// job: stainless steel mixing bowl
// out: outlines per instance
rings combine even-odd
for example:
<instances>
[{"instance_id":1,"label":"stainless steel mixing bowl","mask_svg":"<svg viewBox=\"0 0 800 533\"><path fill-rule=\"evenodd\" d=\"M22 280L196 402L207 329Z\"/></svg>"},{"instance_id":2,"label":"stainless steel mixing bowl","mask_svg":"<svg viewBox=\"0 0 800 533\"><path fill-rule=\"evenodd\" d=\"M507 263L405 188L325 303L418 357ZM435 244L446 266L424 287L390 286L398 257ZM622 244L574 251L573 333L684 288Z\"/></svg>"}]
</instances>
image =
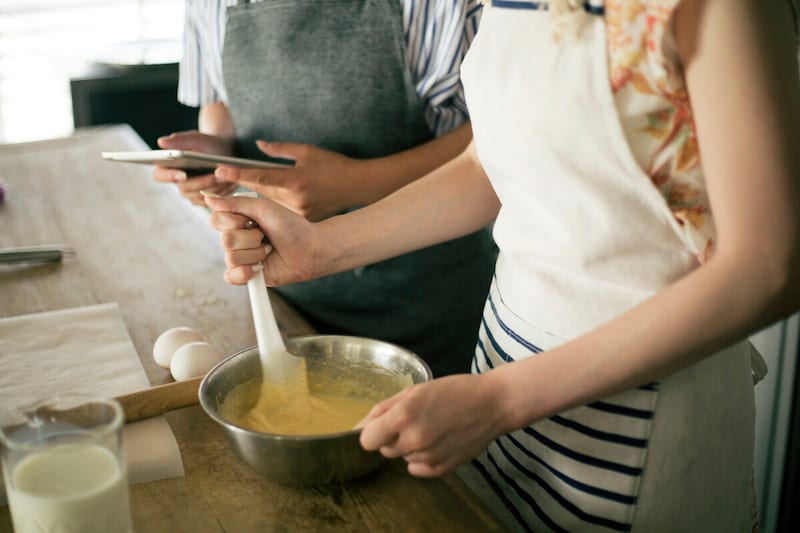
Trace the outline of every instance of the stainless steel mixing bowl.
<instances>
[{"instance_id":1,"label":"stainless steel mixing bowl","mask_svg":"<svg viewBox=\"0 0 800 533\"><path fill-rule=\"evenodd\" d=\"M210 370L201 383L199 391L199 402L208 415L222 427L235 452L250 466L268 478L280 483L306 486L351 480L373 471L384 461L379 453L365 451L358 442L359 431L351 430L333 434L314 436L288 436L260 432L240 427L224 419L220 414L220 406L230 391L236 386L254 379L261 379L262 373L257 347L253 347L230 356ZM429 366L414 353L390 343L359 337L331 335L315 335L288 339L286 343L287 351L305 358L310 381L316 371L335 372L356 380L374 395L376 390L386 390L384 397L388 397L401 387L397 384L410 379L414 383L429 381L432 377Z\"/></svg>"}]
</instances>

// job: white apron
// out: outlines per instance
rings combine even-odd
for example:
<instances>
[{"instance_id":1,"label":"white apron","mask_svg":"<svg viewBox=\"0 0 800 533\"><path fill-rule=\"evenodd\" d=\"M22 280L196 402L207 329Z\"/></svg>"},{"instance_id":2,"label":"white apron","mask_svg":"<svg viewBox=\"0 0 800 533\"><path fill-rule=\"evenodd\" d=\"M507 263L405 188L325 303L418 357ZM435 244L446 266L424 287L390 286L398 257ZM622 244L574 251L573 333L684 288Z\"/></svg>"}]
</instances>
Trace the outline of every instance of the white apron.
<instances>
[{"instance_id":1,"label":"white apron","mask_svg":"<svg viewBox=\"0 0 800 533\"><path fill-rule=\"evenodd\" d=\"M610 87L602 3L586 6L591 16L576 39L554 41L549 13L539 3L497 0L485 10L477 36L461 69L479 157L503 205L493 231L500 250L495 279L486 305L472 372L479 372L544 351L610 320L696 268L696 261L679 237L669 207L630 153ZM754 410L749 343L740 343L660 381L549 418L496 440L460 474L513 529L540 531L744 532L753 526L752 462L754 431Z\"/></svg>"}]
</instances>

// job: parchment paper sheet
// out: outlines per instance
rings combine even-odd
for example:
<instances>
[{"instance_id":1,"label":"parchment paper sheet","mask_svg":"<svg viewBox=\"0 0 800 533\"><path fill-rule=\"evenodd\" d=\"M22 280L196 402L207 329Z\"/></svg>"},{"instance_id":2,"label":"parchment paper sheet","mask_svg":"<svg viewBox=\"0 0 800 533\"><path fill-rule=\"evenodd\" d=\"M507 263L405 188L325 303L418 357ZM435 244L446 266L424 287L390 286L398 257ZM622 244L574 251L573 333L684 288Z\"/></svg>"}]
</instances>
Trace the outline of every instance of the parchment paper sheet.
<instances>
[{"instance_id":1,"label":"parchment paper sheet","mask_svg":"<svg viewBox=\"0 0 800 533\"><path fill-rule=\"evenodd\" d=\"M5 318L0 320L0 416L12 406L29 404L65 392L83 393L108 398L144 389L150 385L116 303L109 303ZM129 481L137 483L182 476L184 471L179 449L171 428L162 416L126 424L124 432ZM5 503L4 486L0 481L0 503Z\"/></svg>"}]
</instances>

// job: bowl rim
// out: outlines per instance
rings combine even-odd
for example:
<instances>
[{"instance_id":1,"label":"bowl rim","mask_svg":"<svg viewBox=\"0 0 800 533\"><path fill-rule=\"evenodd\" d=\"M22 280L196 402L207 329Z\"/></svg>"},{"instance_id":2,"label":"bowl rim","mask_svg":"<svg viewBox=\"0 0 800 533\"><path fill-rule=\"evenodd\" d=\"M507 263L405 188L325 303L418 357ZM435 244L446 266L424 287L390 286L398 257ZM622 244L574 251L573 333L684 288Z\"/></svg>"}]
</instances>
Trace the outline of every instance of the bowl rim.
<instances>
[{"instance_id":1,"label":"bowl rim","mask_svg":"<svg viewBox=\"0 0 800 533\"><path fill-rule=\"evenodd\" d=\"M258 346L254 345L240 350L223 358L220 362L214 365L205 375L201 381L198 390L198 398L200 406L210 418L220 425L226 430L247 435L261 435L269 437L275 440L294 441L298 442L328 440L336 440L345 437L359 435L363 428L356 428L335 433L329 433L313 435L286 435L254 430L240 426L225 419L210 404L210 400L205 397L204 392L209 386L211 376L228 361L246 352L258 350ZM424 359L411 350L390 342L372 338L350 335L324 334L310 334L308 335L296 336L286 339L289 343L294 340L301 340L311 338L324 338L357 339L380 343L397 348L413 356L422 366L425 372L427 383L434 379L430 367Z\"/></svg>"}]
</instances>

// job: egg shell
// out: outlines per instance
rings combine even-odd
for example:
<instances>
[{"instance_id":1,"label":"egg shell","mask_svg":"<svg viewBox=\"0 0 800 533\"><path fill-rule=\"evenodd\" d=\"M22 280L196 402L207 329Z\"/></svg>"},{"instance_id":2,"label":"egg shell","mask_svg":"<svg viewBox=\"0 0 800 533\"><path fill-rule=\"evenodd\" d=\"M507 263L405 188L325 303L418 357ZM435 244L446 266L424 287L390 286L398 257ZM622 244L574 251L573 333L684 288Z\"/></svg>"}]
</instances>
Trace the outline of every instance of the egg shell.
<instances>
[{"instance_id":1,"label":"egg shell","mask_svg":"<svg viewBox=\"0 0 800 533\"><path fill-rule=\"evenodd\" d=\"M222 359L216 349L206 342L201 341L187 344L179 348L173 355L170 366L170 371L173 377L177 381L181 381L204 375Z\"/></svg>"},{"instance_id":2,"label":"egg shell","mask_svg":"<svg viewBox=\"0 0 800 533\"><path fill-rule=\"evenodd\" d=\"M184 345L194 342L203 341L202 337L198 332L191 328L187 327L174 327L163 332L157 339L153 347L153 356L156 364L165 369L170 369L171 360L175 352Z\"/></svg>"}]
</instances>

